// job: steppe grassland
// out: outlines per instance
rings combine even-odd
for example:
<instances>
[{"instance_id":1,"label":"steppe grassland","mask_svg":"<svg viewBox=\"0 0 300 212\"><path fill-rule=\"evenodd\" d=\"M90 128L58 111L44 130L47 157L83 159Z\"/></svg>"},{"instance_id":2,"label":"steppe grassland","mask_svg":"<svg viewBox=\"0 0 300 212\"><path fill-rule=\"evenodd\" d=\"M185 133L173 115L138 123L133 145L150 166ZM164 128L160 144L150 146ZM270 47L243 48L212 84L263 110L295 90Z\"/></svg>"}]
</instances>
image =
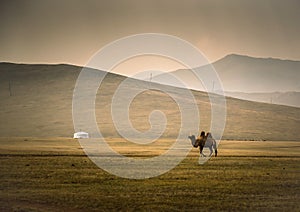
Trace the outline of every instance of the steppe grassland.
<instances>
[{"instance_id":1,"label":"steppe grassland","mask_svg":"<svg viewBox=\"0 0 300 212\"><path fill-rule=\"evenodd\" d=\"M222 141L219 146L219 157L211 159L203 165L198 164L198 150L193 148L188 156L174 169L158 177L142 180L124 179L110 174L99 168L86 157L77 141L69 138L1 138L1 183L0 210L29 211L94 210L252 210L294 210L299 207L299 192L300 162L300 142ZM159 150L154 148L150 151L130 145L124 140L110 138L107 142L122 153L131 157L133 152L135 156L147 156L159 153L169 146L167 145ZM170 144L174 141L167 139L163 141Z\"/></svg>"}]
</instances>

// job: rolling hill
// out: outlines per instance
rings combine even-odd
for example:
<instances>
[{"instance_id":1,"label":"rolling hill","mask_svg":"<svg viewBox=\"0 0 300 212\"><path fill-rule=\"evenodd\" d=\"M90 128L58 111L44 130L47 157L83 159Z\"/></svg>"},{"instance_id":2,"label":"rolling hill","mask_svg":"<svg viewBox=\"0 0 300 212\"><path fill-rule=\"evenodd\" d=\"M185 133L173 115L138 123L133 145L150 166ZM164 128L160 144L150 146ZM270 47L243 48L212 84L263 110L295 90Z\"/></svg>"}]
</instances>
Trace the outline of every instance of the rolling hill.
<instances>
[{"instance_id":1,"label":"rolling hill","mask_svg":"<svg viewBox=\"0 0 300 212\"><path fill-rule=\"evenodd\" d=\"M0 127L1 137L71 137L74 132L72 118L72 102L73 92L77 78L82 67L61 64L59 65L37 65L4 63L0 63L0 95L1 99L0 110L0 117L1 123ZM300 108L247 101L227 97L227 115L226 126L223 138L228 139L267 140L300 140L300 136L298 132L300 127ZM154 90L150 90L140 94L135 98L130 107L130 117L133 125L137 130L144 131L150 128L148 117L152 110L157 109L161 110L166 115L167 121L166 130L162 137L175 138L180 128L180 112L175 102L167 95L161 92ZM111 103L115 89L126 77L110 73L106 76L99 90L95 104L96 108L96 116L98 125L103 135L107 137L120 137L116 131L111 116ZM201 117L201 130L209 131L210 123L210 115L211 109L209 99L206 92L192 91L197 101ZM148 82L131 79L133 90L136 83L147 84ZM182 88L170 88L175 91Z\"/></svg>"}]
</instances>

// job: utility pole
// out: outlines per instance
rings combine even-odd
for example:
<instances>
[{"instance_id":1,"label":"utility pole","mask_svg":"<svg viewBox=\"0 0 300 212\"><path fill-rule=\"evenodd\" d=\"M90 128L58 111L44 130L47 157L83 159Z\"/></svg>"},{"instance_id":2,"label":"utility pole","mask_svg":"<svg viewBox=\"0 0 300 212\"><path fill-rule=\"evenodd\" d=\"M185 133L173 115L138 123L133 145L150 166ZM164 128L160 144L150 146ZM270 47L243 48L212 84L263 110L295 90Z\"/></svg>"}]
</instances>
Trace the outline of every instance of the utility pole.
<instances>
[{"instance_id":1,"label":"utility pole","mask_svg":"<svg viewBox=\"0 0 300 212\"><path fill-rule=\"evenodd\" d=\"M11 87L12 89L11 82L11 81L9 81L9 93L11 97L12 95L12 90Z\"/></svg>"},{"instance_id":2,"label":"utility pole","mask_svg":"<svg viewBox=\"0 0 300 212\"><path fill-rule=\"evenodd\" d=\"M149 84L149 89L151 89L151 85L152 77L152 73L150 73Z\"/></svg>"}]
</instances>

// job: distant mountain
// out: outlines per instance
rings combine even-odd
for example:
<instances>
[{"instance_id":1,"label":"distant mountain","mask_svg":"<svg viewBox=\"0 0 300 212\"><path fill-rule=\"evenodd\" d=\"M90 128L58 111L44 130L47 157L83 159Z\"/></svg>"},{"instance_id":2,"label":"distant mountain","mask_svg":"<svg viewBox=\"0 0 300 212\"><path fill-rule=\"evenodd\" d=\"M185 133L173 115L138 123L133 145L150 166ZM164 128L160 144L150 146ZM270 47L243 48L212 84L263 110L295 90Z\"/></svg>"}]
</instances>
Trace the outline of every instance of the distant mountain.
<instances>
[{"instance_id":1,"label":"distant mountain","mask_svg":"<svg viewBox=\"0 0 300 212\"><path fill-rule=\"evenodd\" d=\"M2 138L12 136L21 137L72 137L74 131L72 117L72 101L75 84L82 67L67 65L34 65L22 64L0 63L0 96L1 100L0 109L0 130ZM227 110L226 125L223 139L286 140L300 140L299 128L300 124L300 108L247 101L228 97L226 100L227 104ZM138 95L130 105L130 120L136 129L144 132L149 129L149 114L154 110L162 110L166 116L167 124L163 137L177 138L181 123L181 116L178 107L172 98L162 92L152 89ZM147 88L151 84L148 82L131 79L116 74L108 73L102 83L95 102L97 124L105 137L118 137L111 115L111 104L115 91L123 80L128 79L128 89L135 89L138 84ZM193 91L201 116L200 130L209 131L211 120L211 104L206 92ZM180 88L167 87L175 94ZM182 101L190 101L184 96L180 96ZM85 89L90 89L88 81Z\"/></svg>"},{"instance_id":2,"label":"distant mountain","mask_svg":"<svg viewBox=\"0 0 300 212\"><path fill-rule=\"evenodd\" d=\"M213 63L213 65L220 77L224 86L224 91L252 92L279 92L296 91L300 91L300 61L283 60L270 58L255 58L251 57L232 54L225 57ZM201 68L198 70L201 71Z\"/></svg>"},{"instance_id":3,"label":"distant mountain","mask_svg":"<svg viewBox=\"0 0 300 212\"><path fill-rule=\"evenodd\" d=\"M216 87L217 83L214 82L215 79L209 78L211 71L215 69L223 85L223 90L230 96L255 101L266 102L270 103L270 98L273 97L273 103L295 106L299 107L299 94L295 92L300 92L300 61L285 60L269 58L257 58L246 56L231 54L209 65L203 66L193 69L196 74L206 81L206 88L203 83L199 83L195 75L191 70L185 69L176 70L170 74L172 74L183 81L188 88L207 91L210 92L215 92L221 89L221 87ZM174 80L169 74L162 74L154 78L153 81L174 86L180 86L178 80Z\"/></svg>"}]
</instances>

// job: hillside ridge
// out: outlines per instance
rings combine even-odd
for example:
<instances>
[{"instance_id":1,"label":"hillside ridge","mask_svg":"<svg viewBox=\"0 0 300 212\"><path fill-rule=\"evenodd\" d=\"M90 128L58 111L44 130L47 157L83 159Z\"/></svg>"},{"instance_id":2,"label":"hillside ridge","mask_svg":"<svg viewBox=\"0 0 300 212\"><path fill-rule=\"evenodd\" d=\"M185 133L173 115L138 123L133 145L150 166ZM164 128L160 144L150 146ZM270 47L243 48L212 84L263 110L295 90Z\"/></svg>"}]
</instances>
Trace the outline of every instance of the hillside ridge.
<instances>
[{"instance_id":1,"label":"hillside ridge","mask_svg":"<svg viewBox=\"0 0 300 212\"><path fill-rule=\"evenodd\" d=\"M74 131L72 117L72 104L73 92L81 67L65 65L32 65L28 64L24 65L6 64L0 63L0 95L1 99L0 110L0 118L2 123L6 123L0 125L0 131L3 137L20 137L24 136L31 137L72 137ZM226 126L223 139L270 140L300 140L300 136L298 132L300 125L300 108L247 101L227 97L227 117ZM139 130L143 131L148 129L148 117L152 110L157 109L161 110L166 114L168 122L167 130L163 137L176 138L179 128L180 118L177 107L172 99L166 95L155 91L150 90L137 96L135 100L132 104L133 107L131 115L133 125ZM111 112L110 107L112 98L115 90L118 86L126 77L110 73L108 73L100 87L101 91L97 96L96 107L97 121L103 132L103 136L114 137L118 137L119 135L114 128L111 118ZM202 124L200 128L206 131L209 130L211 109L209 99L206 92L193 91L196 100L200 111ZM134 80L131 82L143 84L148 83L143 81ZM9 86L11 86L11 97L9 91Z\"/></svg>"}]
</instances>

